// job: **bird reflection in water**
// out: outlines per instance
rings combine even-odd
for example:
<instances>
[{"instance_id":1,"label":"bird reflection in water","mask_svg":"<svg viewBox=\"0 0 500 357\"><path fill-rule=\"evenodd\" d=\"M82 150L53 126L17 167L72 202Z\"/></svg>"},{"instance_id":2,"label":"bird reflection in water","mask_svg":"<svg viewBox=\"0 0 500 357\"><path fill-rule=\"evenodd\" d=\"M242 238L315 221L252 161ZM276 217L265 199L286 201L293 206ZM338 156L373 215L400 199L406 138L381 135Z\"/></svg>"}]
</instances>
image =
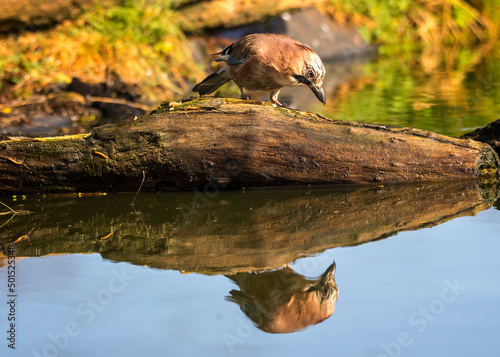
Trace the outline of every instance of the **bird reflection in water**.
<instances>
[{"instance_id":1,"label":"bird reflection in water","mask_svg":"<svg viewBox=\"0 0 500 357\"><path fill-rule=\"evenodd\" d=\"M241 310L254 322L259 329L271 333L288 333L300 330L323 321L331 316L334 311L336 302L338 298L338 289L334 279L336 266L334 261L321 276L315 279L309 279L297 273L288 266L277 270L264 272L238 273L227 277L237 284L240 290L231 290L226 299L239 305Z\"/></svg>"}]
</instances>

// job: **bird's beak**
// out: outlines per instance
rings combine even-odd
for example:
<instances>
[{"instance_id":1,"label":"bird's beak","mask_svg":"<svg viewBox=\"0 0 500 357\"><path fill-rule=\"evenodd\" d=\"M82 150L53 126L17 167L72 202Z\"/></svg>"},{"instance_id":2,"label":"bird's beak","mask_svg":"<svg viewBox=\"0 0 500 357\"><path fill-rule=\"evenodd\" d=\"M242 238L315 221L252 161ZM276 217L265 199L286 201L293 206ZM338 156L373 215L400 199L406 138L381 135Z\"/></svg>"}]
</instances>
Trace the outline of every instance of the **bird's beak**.
<instances>
[{"instance_id":1,"label":"bird's beak","mask_svg":"<svg viewBox=\"0 0 500 357\"><path fill-rule=\"evenodd\" d=\"M309 87L311 87L310 88L318 99L320 101L324 104L326 104L326 100L323 88L318 89L318 88L315 84L311 83Z\"/></svg>"},{"instance_id":2,"label":"bird's beak","mask_svg":"<svg viewBox=\"0 0 500 357\"><path fill-rule=\"evenodd\" d=\"M321 277L321 280L323 284L331 283L335 283L335 275L336 265L334 261L333 264L328 267Z\"/></svg>"}]
</instances>

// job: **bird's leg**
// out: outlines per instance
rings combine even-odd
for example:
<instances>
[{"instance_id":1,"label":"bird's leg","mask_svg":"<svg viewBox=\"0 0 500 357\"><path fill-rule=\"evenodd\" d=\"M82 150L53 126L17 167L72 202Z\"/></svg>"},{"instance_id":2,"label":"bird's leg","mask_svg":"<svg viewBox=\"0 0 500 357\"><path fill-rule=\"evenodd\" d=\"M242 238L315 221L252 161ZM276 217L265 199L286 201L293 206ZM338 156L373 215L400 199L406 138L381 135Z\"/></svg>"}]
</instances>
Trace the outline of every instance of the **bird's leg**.
<instances>
[{"instance_id":1,"label":"bird's leg","mask_svg":"<svg viewBox=\"0 0 500 357\"><path fill-rule=\"evenodd\" d=\"M241 97L239 98L246 100L250 100L251 98L251 96L247 94L244 93L243 88L242 86L238 85L239 88L241 93Z\"/></svg>"},{"instance_id":2,"label":"bird's leg","mask_svg":"<svg viewBox=\"0 0 500 357\"><path fill-rule=\"evenodd\" d=\"M270 94L270 99L273 104L283 107L287 107L288 106L284 103L281 103L277 100L279 93L281 89L280 87L280 89L272 91Z\"/></svg>"}]
</instances>

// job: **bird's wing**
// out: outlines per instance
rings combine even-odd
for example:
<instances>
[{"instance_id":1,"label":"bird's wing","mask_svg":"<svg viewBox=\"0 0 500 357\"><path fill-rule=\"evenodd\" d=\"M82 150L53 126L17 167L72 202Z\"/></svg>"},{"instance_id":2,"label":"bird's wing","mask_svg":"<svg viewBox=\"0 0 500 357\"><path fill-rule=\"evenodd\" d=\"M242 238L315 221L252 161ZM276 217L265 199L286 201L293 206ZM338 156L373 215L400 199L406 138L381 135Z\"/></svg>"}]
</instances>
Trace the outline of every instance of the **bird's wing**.
<instances>
[{"instance_id":1,"label":"bird's wing","mask_svg":"<svg viewBox=\"0 0 500 357\"><path fill-rule=\"evenodd\" d=\"M231 77L230 72L227 66L211 74L201 82L194 87L192 91L197 92L201 95L203 95L211 93L224 84L231 81Z\"/></svg>"}]
</instances>

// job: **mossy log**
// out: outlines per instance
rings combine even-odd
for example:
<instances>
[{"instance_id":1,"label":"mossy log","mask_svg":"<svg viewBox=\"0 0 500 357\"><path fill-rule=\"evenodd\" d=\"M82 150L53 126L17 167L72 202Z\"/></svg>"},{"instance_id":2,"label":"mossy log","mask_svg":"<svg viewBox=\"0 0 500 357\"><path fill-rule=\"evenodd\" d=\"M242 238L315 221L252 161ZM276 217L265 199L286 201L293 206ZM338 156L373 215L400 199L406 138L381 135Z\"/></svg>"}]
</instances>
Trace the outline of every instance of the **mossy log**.
<instances>
[{"instance_id":1,"label":"mossy log","mask_svg":"<svg viewBox=\"0 0 500 357\"><path fill-rule=\"evenodd\" d=\"M489 178L498 176L499 157L489 145L469 139L457 139L421 130L333 120L315 114L275 107L268 103L208 97L177 103L165 103L152 113L116 124L100 126L85 135L38 138L10 137L0 142L0 193L95 192L120 191L135 191L142 185L142 190L157 190L202 188L206 191L228 188L295 185L358 184Z\"/></svg>"},{"instance_id":2,"label":"mossy log","mask_svg":"<svg viewBox=\"0 0 500 357\"><path fill-rule=\"evenodd\" d=\"M181 0L176 2L181 26L188 31L203 28L231 27L244 25L249 23L263 20L287 11L309 7L320 6L325 2L321 0L291 0L278 2L270 6L268 1L259 0L251 2L240 0L217 0L203 1ZM125 0L59 0L54 2L35 0L0 0L0 31L43 28L48 26L76 16L96 5L107 6L124 4Z\"/></svg>"},{"instance_id":3,"label":"mossy log","mask_svg":"<svg viewBox=\"0 0 500 357\"><path fill-rule=\"evenodd\" d=\"M84 11L98 4L103 5L116 5L122 3L122 0L65 0L51 1L29 0L0 0L0 31L5 31L43 28L55 23L59 23L66 19L74 17L80 14Z\"/></svg>"}]
</instances>

